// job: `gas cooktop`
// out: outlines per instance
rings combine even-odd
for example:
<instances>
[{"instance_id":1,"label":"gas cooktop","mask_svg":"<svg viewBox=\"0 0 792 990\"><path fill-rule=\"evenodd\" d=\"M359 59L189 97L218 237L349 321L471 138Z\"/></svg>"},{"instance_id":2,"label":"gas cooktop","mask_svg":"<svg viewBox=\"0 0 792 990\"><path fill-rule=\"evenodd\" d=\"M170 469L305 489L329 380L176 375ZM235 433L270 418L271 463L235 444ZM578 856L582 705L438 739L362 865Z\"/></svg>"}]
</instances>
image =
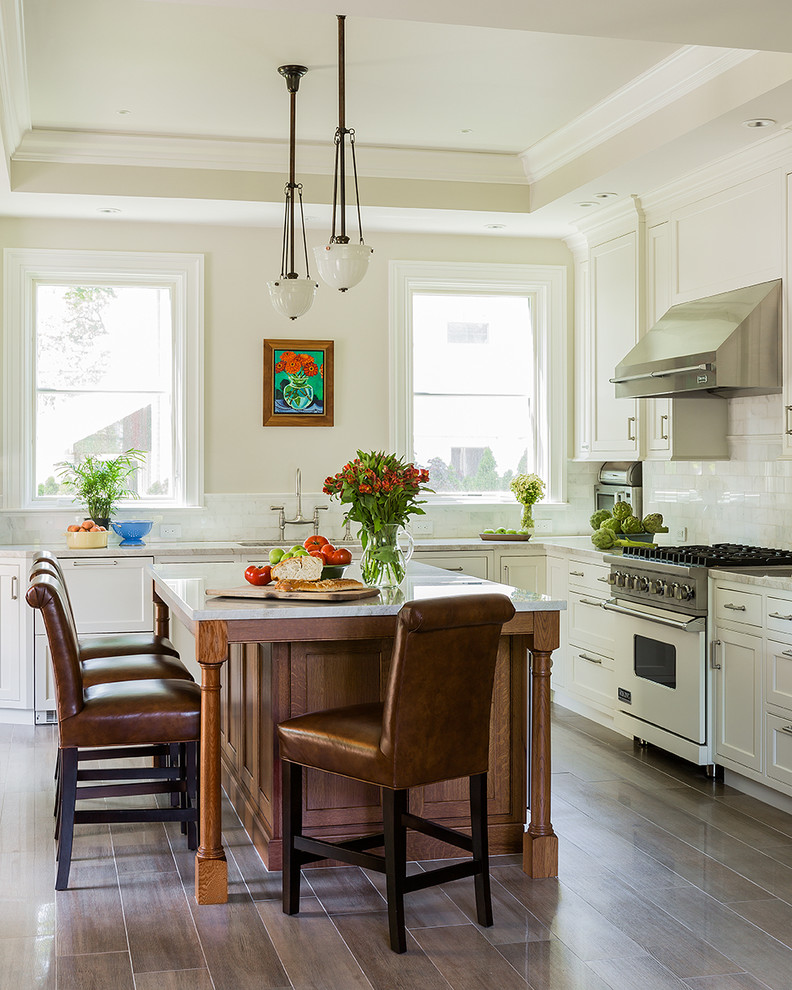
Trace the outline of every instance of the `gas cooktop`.
<instances>
[{"instance_id":1,"label":"gas cooktop","mask_svg":"<svg viewBox=\"0 0 792 990\"><path fill-rule=\"evenodd\" d=\"M621 559L626 563L629 559L678 565L727 568L784 566L792 568L792 551L723 543L711 545L687 545L675 547L647 545L638 547L624 547Z\"/></svg>"}]
</instances>

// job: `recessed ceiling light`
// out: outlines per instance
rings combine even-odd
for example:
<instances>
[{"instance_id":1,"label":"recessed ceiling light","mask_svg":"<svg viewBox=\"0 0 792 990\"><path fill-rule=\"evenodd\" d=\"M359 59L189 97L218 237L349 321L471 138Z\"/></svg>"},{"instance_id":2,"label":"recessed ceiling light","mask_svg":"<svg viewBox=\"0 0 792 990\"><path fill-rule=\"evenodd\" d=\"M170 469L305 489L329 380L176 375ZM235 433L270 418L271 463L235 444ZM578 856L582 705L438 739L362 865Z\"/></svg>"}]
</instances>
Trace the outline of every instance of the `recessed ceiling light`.
<instances>
[{"instance_id":1,"label":"recessed ceiling light","mask_svg":"<svg viewBox=\"0 0 792 990\"><path fill-rule=\"evenodd\" d=\"M595 199L600 199L602 200L616 197L618 194L614 192L602 192L594 194Z\"/></svg>"},{"instance_id":2,"label":"recessed ceiling light","mask_svg":"<svg viewBox=\"0 0 792 990\"><path fill-rule=\"evenodd\" d=\"M485 224L485 229L496 230L505 229L507 225L500 223Z\"/></svg>"},{"instance_id":3,"label":"recessed ceiling light","mask_svg":"<svg viewBox=\"0 0 792 990\"><path fill-rule=\"evenodd\" d=\"M772 126L776 124L776 120L769 118L752 118L742 122L742 126L749 128L763 128Z\"/></svg>"},{"instance_id":4,"label":"recessed ceiling light","mask_svg":"<svg viewBox=\"0 0 792 990\"><path fill-rule=\"evenodd\" d=\"M584 208L588 209L589 208L597 207L599 204L595 202L589 201L585 201L577 204L578 207Z\"/></svg>"},{"instance_id":5,"label":"recessed ceiling light","mask_svg":"<svg viewBox=\"0 0 792 990\"><path fill-rule=\"evenodd\" d=\"M472 133L473 132L471 128L463 128L465 129L461 129L461 133L466 134Z\"/></svg>"},{"instance_id":6,"label":"recessed ceiling light","mask_svg":"<svg viewBox=\"0 0 792 990\"><path fill-rule=\"evenodd\" d=\"M101 208L96 211L103 214L116 214L121 213L121 210L117 208Z\"/></svg>"},{"instance_id":7,"label":"recessed ceiling light","mask_svg":"<svg viewBox=\"0 0 792 990\"><path fill-rule=\"evenodd\" d=\"M129 109L120 109L116 111L117 115L129 115L133 112Z\"/></svg>"}]
</instances>

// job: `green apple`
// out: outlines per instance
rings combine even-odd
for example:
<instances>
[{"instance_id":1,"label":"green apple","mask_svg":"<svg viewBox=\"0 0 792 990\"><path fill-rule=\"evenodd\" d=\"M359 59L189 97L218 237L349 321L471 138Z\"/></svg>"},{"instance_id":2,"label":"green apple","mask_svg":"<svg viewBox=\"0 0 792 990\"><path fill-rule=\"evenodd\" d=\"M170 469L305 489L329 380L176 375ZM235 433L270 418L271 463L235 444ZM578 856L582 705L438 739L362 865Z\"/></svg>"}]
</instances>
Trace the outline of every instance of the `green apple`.
<instances>
[{"instance_id":1,"label":"green apple","mask_svg":"<svg viewBox=\"0 0 792 990\"><path fill-rule=\"evenodd\" d=\"M284 554L284 549L276 547L270 550L269 555L269 561L272 566L280 562L283 558Z\"/></svg>"},{"instance_id":2,"label":"green apple","mask_svg":"<svg viewBox=\"0 0 792 990\"><path fill-rule=\"evenodd\" d=\"M482 531L486 534L495 534L495 530L493 529L485 529Z\"/></svg>"},{"instance_id":3,"label":"green apple","mask_svg":"<svg viewBox=\"0 0 792 990\"><path fill-rule=\"evenodd\" d=\"M504 528L498 528L495 532L498 534L506 534L507 530Z\"/></svg>"}]
</instances>

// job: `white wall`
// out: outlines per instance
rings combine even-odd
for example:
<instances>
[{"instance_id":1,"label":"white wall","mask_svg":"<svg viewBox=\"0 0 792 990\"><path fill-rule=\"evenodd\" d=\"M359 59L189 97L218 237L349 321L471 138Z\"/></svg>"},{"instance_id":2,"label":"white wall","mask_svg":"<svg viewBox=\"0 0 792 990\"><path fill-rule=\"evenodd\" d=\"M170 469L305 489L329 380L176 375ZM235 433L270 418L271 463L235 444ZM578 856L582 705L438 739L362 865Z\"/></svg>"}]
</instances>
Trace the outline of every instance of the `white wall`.
<instances>
[{"instance_id":1,"label":"white wall","mask_svg":"<svg viewBox=\"0 0 792 990\"><path fill-rule=\"evenodd\" d=\"M471 261L567 265L571 327L573 282L570 252L562 242L485 236L473 237L373 233L366 238L375 249L369 272L361 284L343 295L322 284L311 312L293 323L275 313L269 301L265 281L277 276L280 260L280 230L235 227L143 224L108 220L86 221L52 221L0 218L0 247L18 247L198 252L205 255L205 489L218 512L224 507L217 497L227 493L283 493L293 491L295 468L301 467L304 492L319 493L324 477L338 470L357 448L385 449L388 445L388 262L392 260ZM335 340L335 426L331 428L262 427L262 340L267 337ZM576 518L590 503L590 470L573 468L572 493L578 500ZM13 538L34 537L38 523L30 517L13 528ZM554 532L570 532L580 525L555 516ZM481 524L466 516L444 521L453 529ZM226 537L204 518L203 535ZM309 232L309 245L323 242L325 232ZM269 532L270 512L261 505L255 509L269 516L258 523ZM53 518L50 525L59 531L62 521Z\"/></svg>"}]
</instances>

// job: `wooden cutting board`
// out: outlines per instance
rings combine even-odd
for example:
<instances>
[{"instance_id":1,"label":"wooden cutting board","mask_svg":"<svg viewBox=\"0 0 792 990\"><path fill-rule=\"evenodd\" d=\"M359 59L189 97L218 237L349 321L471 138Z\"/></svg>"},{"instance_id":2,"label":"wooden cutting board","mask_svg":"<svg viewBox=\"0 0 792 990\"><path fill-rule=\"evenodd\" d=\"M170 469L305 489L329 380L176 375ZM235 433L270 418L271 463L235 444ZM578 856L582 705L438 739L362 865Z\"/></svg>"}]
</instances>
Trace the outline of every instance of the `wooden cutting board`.
<instances>
[{"instance_id":1,"label":"wooden cutting board","mask_svg":"<svg viewBox=\"0 0 792 990\"><path fill-rule=\"evenodd\" d=\"M282 591L264 586L249 586L224 589L207 589L205 593L207 597L224 597L266 599L295 599L307 601L350 601L379 595L379 589L374 587L368 587L335 591L314 592L302 591Z\"/></svg>"}]
</instances>

